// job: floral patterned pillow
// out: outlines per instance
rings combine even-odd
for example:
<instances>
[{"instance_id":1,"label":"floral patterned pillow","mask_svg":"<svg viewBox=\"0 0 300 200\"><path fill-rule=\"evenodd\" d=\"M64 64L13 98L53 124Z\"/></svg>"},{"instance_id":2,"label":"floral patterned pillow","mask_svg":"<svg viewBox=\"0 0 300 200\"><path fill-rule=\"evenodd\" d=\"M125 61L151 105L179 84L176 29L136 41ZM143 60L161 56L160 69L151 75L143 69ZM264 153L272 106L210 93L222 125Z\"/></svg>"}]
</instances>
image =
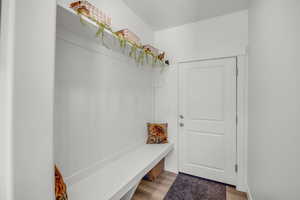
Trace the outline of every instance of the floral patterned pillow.
<instances>
[{"instance_id":1,"label":"floral patterned pillow","mask_svg":"<svg viewBox=\"0 0 300 200\"><path fill-rule=\"evenodd\" d=\"M61 173L55 164L55 190L56 200L68 200L67 192L67 188L65 183L64 182L63 177Z\"/></svg>"},{"instance_id":2,"label":"floral patterned pillow","mask_svg":"<svg viewBox=\"0 0 300 200\"><path fill-rule=\"evenodd\" d=\"M161 144L168 143L168 135L167 130L168 124L166 123L149 123L147 124L148 130L148 137L147 144Z\"/></svg>"}]
</instances>

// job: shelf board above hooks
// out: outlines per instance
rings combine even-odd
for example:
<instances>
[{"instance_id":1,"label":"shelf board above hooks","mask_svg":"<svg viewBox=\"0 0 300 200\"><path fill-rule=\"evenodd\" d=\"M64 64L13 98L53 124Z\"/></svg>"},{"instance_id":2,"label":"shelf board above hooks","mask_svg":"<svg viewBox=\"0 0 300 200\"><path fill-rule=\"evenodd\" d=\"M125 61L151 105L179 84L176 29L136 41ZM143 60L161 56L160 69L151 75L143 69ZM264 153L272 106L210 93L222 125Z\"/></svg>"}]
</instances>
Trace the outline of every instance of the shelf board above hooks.
<instances>
[{"instance_id":1,"label":"shelf board above hooks","mask_svg":"<svg viewBox=\"0 0 300 200\"><path fill-rule=\"evenodd\" d=\"M57 26L62 27L67 30L71 32L81 36L98 42L102 40L102 44L107 47L109 46L110 49L115 50L120 49L119 39L110 29L104 28L100 38L96 36L97 31L99 31L99 25L94 21L83 15L78 15L78 13L72 9L65 5L61 3L57 3ZM139 60L139 64L143 64L145 59L146 65L158 66L164 68L166 68L169 64L168 60L159 61L156 57L150 54L146 54L143 49L134 45L128 41L126 41L125 46L126 51L128 55L131 54L130 51L136 51L135 60ZM148 58L152 58L152 62L149 62ZM141 57L143 60L143 62L140 62ZM116 43L116 40L118 45L112 45ZM119 46L117 49L116 46ZM147 57L147 59L144 58Z\"/></svg>"}]
</instances>

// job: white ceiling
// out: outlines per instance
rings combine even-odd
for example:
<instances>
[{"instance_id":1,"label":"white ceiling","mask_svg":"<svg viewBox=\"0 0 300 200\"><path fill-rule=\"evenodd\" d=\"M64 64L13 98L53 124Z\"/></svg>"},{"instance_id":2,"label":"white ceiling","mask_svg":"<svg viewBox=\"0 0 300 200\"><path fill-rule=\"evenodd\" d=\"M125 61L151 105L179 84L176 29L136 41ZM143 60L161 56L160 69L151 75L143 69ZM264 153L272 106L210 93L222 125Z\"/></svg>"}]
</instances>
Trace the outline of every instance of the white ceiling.
<instances>
[{"instance_id":1,"label":"white ceiling","mask_svg":"<svg viewBox=\"0 0 300 200\"><path fill-rule=\"evenodd\" d=\"M128 6L130 8L140 17L155 30L158 30L171 27L178 26L184 24L218 16L227 14L248 8L248 0L123 0Z\"/></svg>"}]
</instances>

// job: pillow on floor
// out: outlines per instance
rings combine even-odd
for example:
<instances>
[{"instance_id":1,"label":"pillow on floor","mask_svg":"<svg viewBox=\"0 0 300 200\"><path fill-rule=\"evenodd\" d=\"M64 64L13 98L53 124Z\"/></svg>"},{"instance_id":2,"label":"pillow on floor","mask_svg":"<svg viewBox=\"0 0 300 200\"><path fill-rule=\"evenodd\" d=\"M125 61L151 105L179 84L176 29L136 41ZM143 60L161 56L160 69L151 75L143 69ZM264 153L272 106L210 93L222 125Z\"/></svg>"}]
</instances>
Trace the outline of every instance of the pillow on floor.
<instances>
[{"instance_id":1,"label":"pillow on floor","mask_svg":"<svg viewBox=\"0 0 300 200\"><path fill-rule=\"evenodd\" d=\"M149 123L147 124L148 130L148 137L147 144L161 144L168 143L168 135L167 130L168 124L166 123Z\"/></svg>"},{"instance_id":2,"label":"pillow on floor","mask_svg":"<svg viewBox=\"0 0 300 200\"><path fill-rule=\"evenodd\" d=\"M64 182L63 177L61 173L55 164L55 190L56 200L68 200L67 192L67 188L65 183Z\"/></svg>"}]
</instances>

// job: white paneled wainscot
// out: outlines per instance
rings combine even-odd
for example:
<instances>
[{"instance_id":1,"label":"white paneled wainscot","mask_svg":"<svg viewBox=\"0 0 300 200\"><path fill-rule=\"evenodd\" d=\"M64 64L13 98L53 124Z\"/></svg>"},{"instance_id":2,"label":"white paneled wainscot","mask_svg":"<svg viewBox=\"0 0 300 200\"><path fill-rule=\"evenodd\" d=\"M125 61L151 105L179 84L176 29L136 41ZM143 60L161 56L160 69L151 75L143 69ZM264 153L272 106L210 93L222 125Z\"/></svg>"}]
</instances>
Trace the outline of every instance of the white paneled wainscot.
<instances>
[{"instance_id":1,"label":"white paneled wainscot","mask_svg":"<svg viewBox=\"0 0 300 200\"><path fill-rule=\"evenodd\" d=\"M151 69L144 69L136 67L135 63L130 58L114 53L99 46L94 45L61 29L57 30L62 32L57 35L56 54L55 93L55 161L60 166L63 173L68 179L88 168L101 163L122 152L127 151L136 146L145 142L146 134L146 123L153 120L153 103L152 74Z\"/></svg>"},{"instance_id":2,"label":"white paneled wainscot","mask_svg":"<svg viewBox=\"0 0 300 200\"><path fill-rule=\"evenodd\" d=\"M66 180L67 184L71 185L85 178L99 169L108 163L121 157L127 153L136 149L146 141L146 123L154 120L154 92L153 87L154 73L152 69L148 67L138 67L134 61L121 53L107 49L93 39L85 37L60 24L64 19L60 18L61 7L58 7L58 17L56 41L55 92L54 121L54 160L61 170ZM140 29L136 32L141 32L145 31L146 40L153 38L153 32L149 32L150 29L145 29L146 24L142 24L140 20L136 18L135 28ZM132 14L128 13L128 21L134 22Z\"/></svg>"},{"instance_id":3,"label":"white paneled wainscot","mask_svg":"<svg viewBox=\"0 0 300 200\"><path fill-rule=\"evenodd\" d=\"M113 40L110 35L106 33L107 38L103 40L96 36L96 30L94 24L88 19L82 19L64 3L60 2L57 7L56 51L55 68L54 115L54 161L62 173L67 184L70 198L75 200L84 198L88 200L104 199L117 200L130 200L140 181L146 174L150 170L172 151L174 144L149 145L145 144L147 137L147 123L155 121L154 104L155 97L154 84L157 76L161 70L160 68L154 69L151 64L139 65L129 54L128 48L119 49L120 44L117 39ZM129 17L122 19L135 23L136 32L145 33L145 42L152 41L154 32L138 19L134 20L132 12L126 9L123 15ZM118 4L121 10L122 4Z\"/></svg>"}]
</instances>

